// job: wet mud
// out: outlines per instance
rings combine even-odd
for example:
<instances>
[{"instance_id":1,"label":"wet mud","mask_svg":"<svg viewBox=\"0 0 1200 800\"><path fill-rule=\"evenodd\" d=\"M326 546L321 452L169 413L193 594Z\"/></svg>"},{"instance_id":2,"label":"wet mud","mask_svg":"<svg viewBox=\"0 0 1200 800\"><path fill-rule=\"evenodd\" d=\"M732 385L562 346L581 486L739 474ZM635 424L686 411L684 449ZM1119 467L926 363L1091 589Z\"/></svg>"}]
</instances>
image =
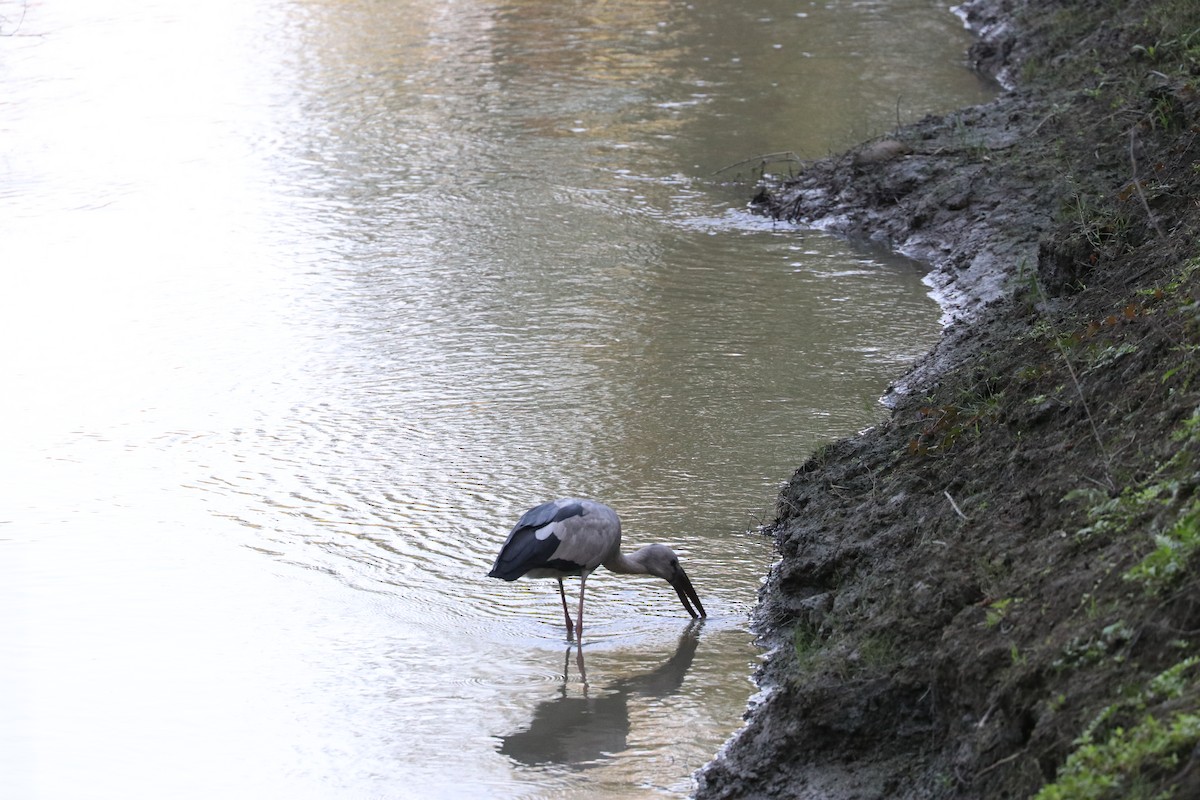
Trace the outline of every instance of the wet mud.
<instances>
[{"instance_id":1,"label":"wet mud","mask_svg":"<svg viewBox=\"0 0 1200 800\"><path fill-rule=\"evenodd\" d=\"M1200 796L1200 533L1200 358L1200 5L1164 0L1128 2L985 0L962 8L978 39L967 57L1008 87L993 103L918 122L838 156L807 165L799 177L764 187L753 202L764 215L878 242L926 260L949 321L939 344L890 390L888 418L868 432L821 447L790 477L769 528L780 557L762 590L754 622L768 652L745 726L698 775L697 798L958 798Z\"/></svg>"}]
</instances>

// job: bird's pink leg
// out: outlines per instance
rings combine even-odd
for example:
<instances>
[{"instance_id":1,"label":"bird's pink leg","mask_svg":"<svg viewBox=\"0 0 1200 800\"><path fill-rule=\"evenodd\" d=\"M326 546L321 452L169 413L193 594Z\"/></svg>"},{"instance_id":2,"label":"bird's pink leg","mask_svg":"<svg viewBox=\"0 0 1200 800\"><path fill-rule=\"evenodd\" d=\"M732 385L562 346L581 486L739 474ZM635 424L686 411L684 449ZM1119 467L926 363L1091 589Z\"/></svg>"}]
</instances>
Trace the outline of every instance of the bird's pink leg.
<instances>
[{"instance_id":1,"label":"bird's pink leg","mask_svg":"<svg viewBox=\"0 0 1200 800\"><path fill-rule=\"evenodd\" d=\"M573 624L565 596L565 591L562 579L560 577L558 581L564 614L566 622L566 626L569 640L573 638Z\"/></svg>"},{"instance_id":2,"label":"bird's pink leg","mask_svg":"<svg viewBox=\"0 0 1200 800\"><path fill-rule=\"evenodd\" d=\"M576 635L581 646L582 641L583 619L584 599L584 595L587 573L581 574L581 583L579 600L578 619L576 627Z\"/></svg>"},{"instance_id":3,"label":"bird's pink leg","mask_svg":"<svg viewBox=\"0 0 1200 800\"><path fill-rule=\"evenodd\" d=\"M577 644L577 666L580 674L580 678L583 686L583 692L586 699L589 685L587 679L585 663L581 643Z\"/></svg>"}]
</instances>

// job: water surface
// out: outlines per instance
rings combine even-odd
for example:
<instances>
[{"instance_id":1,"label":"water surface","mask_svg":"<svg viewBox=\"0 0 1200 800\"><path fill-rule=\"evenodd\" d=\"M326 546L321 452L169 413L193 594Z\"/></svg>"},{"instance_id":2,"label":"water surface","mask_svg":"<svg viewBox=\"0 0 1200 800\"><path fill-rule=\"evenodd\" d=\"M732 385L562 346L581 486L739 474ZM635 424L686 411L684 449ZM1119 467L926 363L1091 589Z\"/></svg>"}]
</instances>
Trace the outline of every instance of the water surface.
<instances>
[{"instance_id":1,"label":"water surface","mask_svg":"<svg viewBox=\"0 0 1200 800\"><path fill-rule=\"evenodd\" d=\"M941 2L475 2L47 0L32 5L0 1L0 376L5 438L0 464L0 766L11 797L633 797L687 794L692 774L739 725L757 656L746 621L771 552L754 527L769 516L776 488L814 445L873 423L885 384L935 339L938 314L913 263L749 216L746 159L781 150L812 158L922 114L984 99L987 91L959 63L966 36ZM692 625L664 583L597 573L590 583L584 664L565 644L553 582L503 583L483 578L510 525L526 507L564 493L600 497L622 511L628 543L668 542L680 551L711 618Z\"/></svg>"}]
</instances>

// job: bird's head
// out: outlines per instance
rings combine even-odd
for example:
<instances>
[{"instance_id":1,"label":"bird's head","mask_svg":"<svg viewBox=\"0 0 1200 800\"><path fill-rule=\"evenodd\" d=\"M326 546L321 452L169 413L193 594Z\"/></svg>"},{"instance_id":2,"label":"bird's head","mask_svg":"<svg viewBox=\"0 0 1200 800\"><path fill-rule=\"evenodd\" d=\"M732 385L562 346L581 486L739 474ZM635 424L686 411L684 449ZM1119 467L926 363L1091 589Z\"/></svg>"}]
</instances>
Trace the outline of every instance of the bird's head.
<instances>
[{"instance_id":1,"label":"bird's head","mask_svg":"<svg viewBox=\"0 0 1200 800\"><path fill-rule=\"evenodd\" d=\"M675 551L664 545L656 544L644 547L635 552L631 558L641 563L648 573L664 579L675 589L685 609L695 618L707 617L699 598L690 580L681 565Z\"/></svg>"}]
</instances>

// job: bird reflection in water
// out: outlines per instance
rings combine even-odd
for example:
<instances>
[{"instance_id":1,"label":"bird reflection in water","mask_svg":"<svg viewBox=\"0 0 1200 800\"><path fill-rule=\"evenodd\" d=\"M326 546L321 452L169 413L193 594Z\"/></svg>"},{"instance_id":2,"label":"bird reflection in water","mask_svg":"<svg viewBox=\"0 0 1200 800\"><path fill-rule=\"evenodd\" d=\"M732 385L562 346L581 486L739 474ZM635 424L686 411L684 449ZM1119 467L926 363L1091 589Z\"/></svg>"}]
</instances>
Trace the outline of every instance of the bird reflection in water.
<instances>
[{"instance_id":1,"label":"bird reflection in water","mask_svg":"<svg viewBox=\"0 0 1200 800\"><path fill-rule=\"evenodd\" d=\"M584 769L626 749L630 727L628 701L632 695L659 698L667 697L678 692L695 656L703 620L695 620L686 628L672 657L659 667L647 673L617 680L608 686L601 697L589 697L582 650L576 650L576 659L584 684L584 697L567 697L566 664L561 696L539 703L528 727L502 738L499 753L529 766L556 764L578 769ZM572 650L567 649L568 665Z\"/></svg>"}]
</instances>

